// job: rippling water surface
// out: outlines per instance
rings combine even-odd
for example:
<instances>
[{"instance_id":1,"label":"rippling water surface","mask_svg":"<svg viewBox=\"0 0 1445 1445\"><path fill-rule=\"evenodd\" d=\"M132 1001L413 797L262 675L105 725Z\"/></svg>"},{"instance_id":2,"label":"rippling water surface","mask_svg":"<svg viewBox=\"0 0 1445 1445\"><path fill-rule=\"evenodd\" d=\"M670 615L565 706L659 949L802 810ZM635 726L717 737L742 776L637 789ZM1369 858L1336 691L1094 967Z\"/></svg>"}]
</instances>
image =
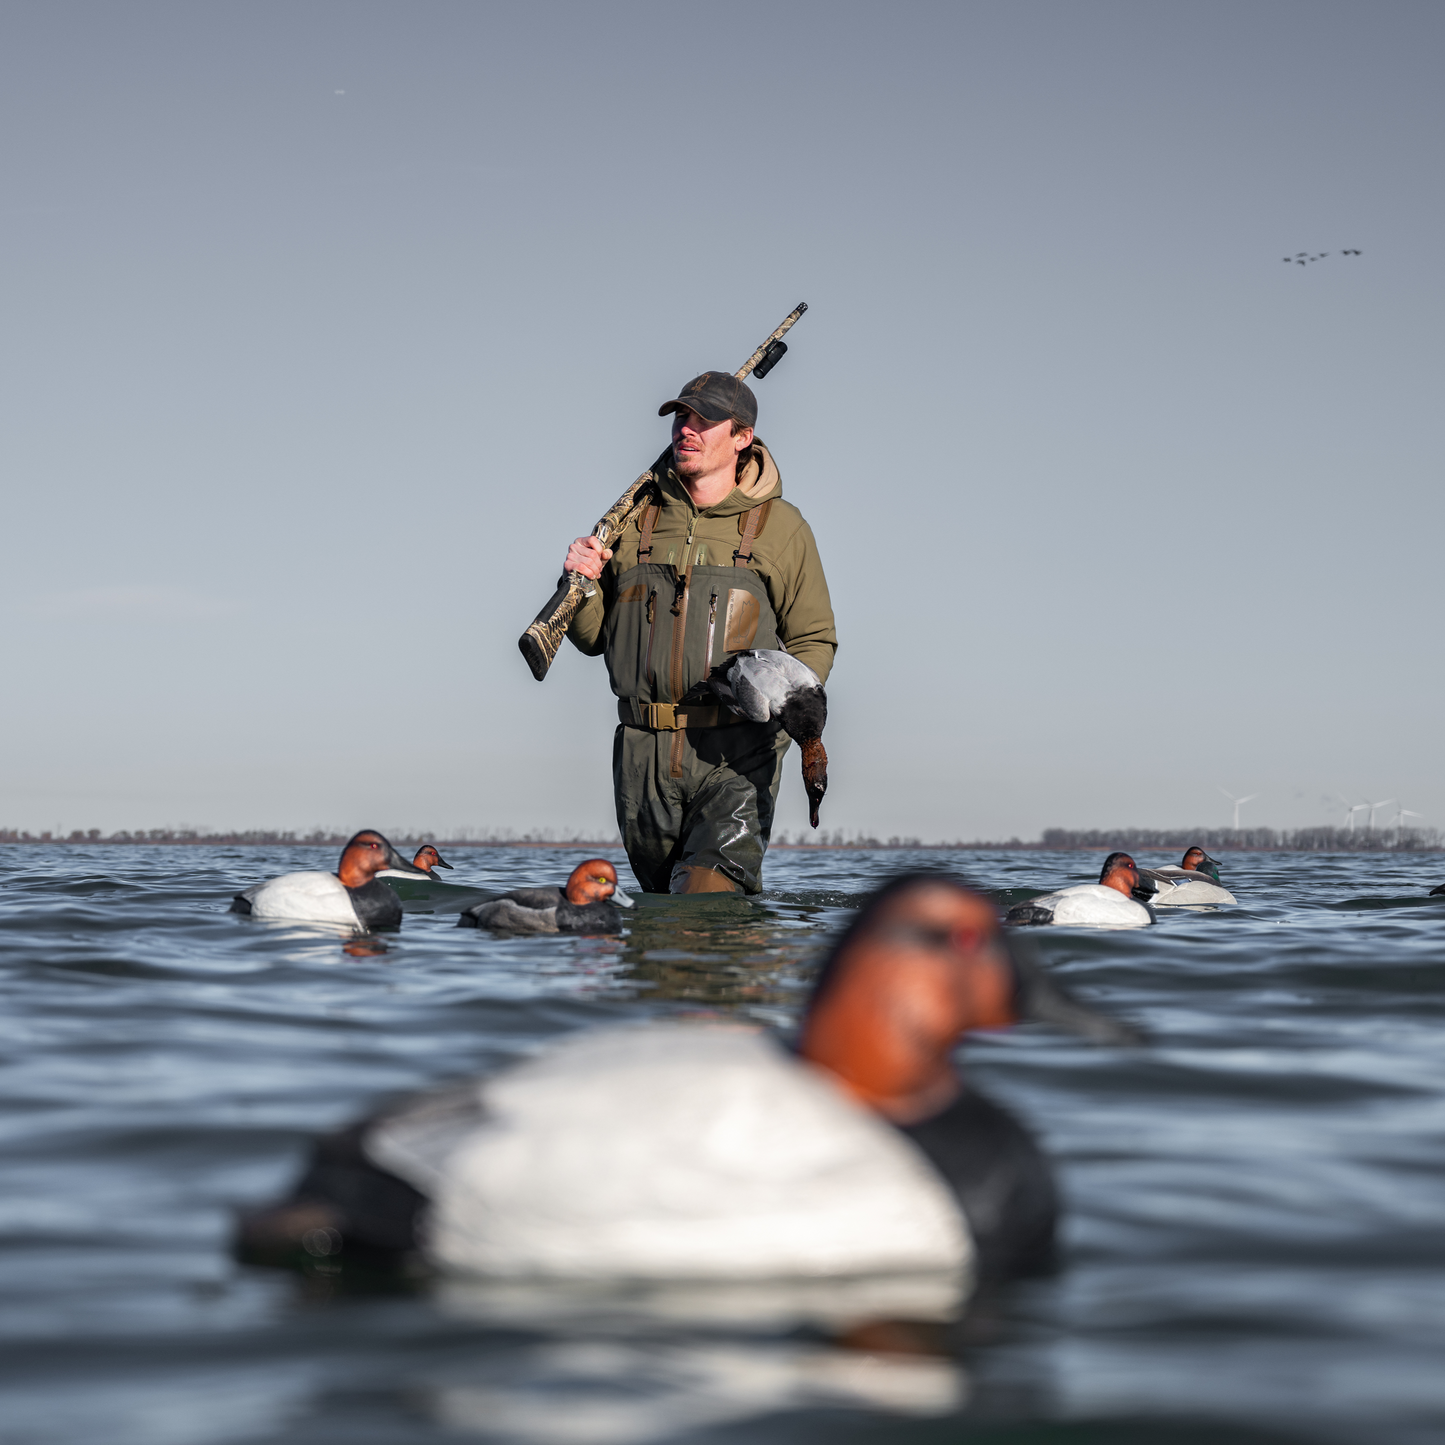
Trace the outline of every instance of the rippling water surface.
<instances>
[{"instance_id":1,"label":"rippling water surface","mask_svg":"<svg viewBox=\"0 0 1445 1445\"><path fill-rule=\"evenodd\" d=\"M500 1065L564 1031L605 1022L712 1008L785 1027L794 1020L824 942L875 883L904 866L953 867L992 890L1091 881L1099 860L1079 854L775 852L762 900L645 900L622 939L497 939L423 912L367 951L337 929L242 920L223 911L235 889L292 867L334 867L332 849L8 847L0 917L0 1440L36 1445L199 1445L214 1442L516 1442L520 1445L625 1445L646 1441L948 1441L1439 1440L1445 1433L1445 904L1422 896L1445 876L1441 857L1228 855L1224 877L1241 906L1213 913L1175 911L1141 932L1035 931L1046 962L1086 996L1147 1027L1153 1044L1139 1051L1101 1050L1031 1028L969 1042L962 1055L971 1075L1031 1124L1056 1162L1067 1203L1063 1264L1057 1276L1006 1289L948 1328L869 1321L869 1302L752 1288L617 1294L433 1284L383 1287L319 1269L308 1278L237 1265L227 1251L231 1210L272 1196L293 1178L308 1138L399 1092ZM582 854L530 848L459 852L453 881L491 887L561 880Z\"/></svg>"}]
</instances>

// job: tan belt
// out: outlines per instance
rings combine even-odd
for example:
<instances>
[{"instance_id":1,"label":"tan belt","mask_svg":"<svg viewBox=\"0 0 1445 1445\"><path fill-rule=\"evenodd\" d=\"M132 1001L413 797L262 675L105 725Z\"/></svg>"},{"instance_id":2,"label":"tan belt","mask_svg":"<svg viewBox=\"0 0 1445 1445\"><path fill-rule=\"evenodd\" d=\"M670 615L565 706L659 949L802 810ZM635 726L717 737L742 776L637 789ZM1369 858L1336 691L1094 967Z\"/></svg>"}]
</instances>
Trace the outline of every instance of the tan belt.
<instances>
[{"instance_id":1,"label":"tan belt","mask_svg":"<svg viewBox=\"0 0 1445 1445\"><path fill-rule=\"evenodd\" d=\"M668 703L644 703L634 699L619 699L618 706L619 719L624 724L654 730L670 731L728 726L744 721L728 709L716 706L683 705Z\"/></svg>"}]
</instances>

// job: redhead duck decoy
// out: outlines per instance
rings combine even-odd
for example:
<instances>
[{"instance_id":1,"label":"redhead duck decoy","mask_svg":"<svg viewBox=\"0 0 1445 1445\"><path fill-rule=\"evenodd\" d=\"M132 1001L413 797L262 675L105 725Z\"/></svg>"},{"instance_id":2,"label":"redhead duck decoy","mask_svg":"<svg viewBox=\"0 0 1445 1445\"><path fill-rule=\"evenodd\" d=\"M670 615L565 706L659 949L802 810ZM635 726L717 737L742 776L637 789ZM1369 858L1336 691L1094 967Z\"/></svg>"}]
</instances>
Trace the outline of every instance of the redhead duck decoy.
<instances>
[{"instance_id":1,"label":"redhead duck decoy","mask_svg":"<svg viewBox=\"0 0 1445 1445\"><path fill-rule=\"evenodd\" d=\"M1139 1043L1136 1032L1068 997L1002 929L993 904L952 879L913 874L888 885L861 910L822 968L794 1051L755 1026L670 1020L571 1034L501 1073L425 1094L321 1141L289 1201L242 1217L238 1247L252 1261L284 1263L337 1254L399 1262L415 1250L441 1270L492 1277L626 1279L748 1279L942 1271L996 1280L1049 1264L1058 1205L1047 1162L1027 1129L958 1076L951 1055L961 1034L1035 1017L1104 1043Z\"/></svg>"},{"instance_id":2,"label":"redhead duck decoy","mask_svg":"<svg viewBox=\"0 0 1445 1445\"><path fill-rule=\"evenodd\" d=\"M329 923L370 929L399 927L403 910L395 892L377 877L384 870L401 877L429 877L425 870L407 862L383 835L373 830L362 830L344 846L336 873L301 871L284 874L235 895L230 911L262 918Z\"/></svg>"},{"instance_id":3,"label":"redhead duck decoy","mask_svg":"<svg viewBox=\"0 0 1445 1445\"><path fill-rule=\"evenodd\" d=\"M713 669L708 679L692 688L682 699L683 703L704 701L710 697L746 719L761 723L775 719L800 747L802 771L809 803L811 827L819 825L819 806L827 788L827 756L820 738L827 720L827 697L819 677L806 665L783 650L750 650L738 653Z\"/></svg>"},{"instance_id":4,"label":"redhead duck decoy","mask_svg":"<svg viewBox=\"0 0 1445 1445\"><path fill-rule=\"evenodd\" d=\"M1157 921L1147 900L1152 894L1152 885L1143 882L1133 858L1126 853L1114 852L1105 860L1098 884L1078 885L1038 897L1016 905L1008 913L1005 921L1011 924L1072 926L1141 927Z\"/></svg>"},{"instance_id":5,"label":"redhead duck decoy","mask_svg":"<svg viewBox=\"0 0 1445 1445\"><path fill-rule=\"evenodd\" d=\"M618 907L632 908L633 900L619 890L615 865L604 859L589 859L574 869L564 888L522 888L469 908L460 914L457 925L517 933L596 932L619 932L622 924Z\"/></svg>"},{"instance_id":6,"label":"redhead duck decoy","mask_svg":"<svg viewBox=\"0 0 1445 1445\"><path fill-rule=\"evenodd\" d=\"M433 845L428 844L421 847L414 856L413 867L422 870L433 881L441 882L434 870L439 867L452 871L454 866L445 861ZM392 869L383 869L376 875L380 877L415 878L415 872L402 872Z\"/></svg>"},{"instance_id":7,"label":"redhead duck decoy","mask_svg":"<svg viewBox=\"0 0 1445 1445\"><path fill-rule=\"evenodd\" d=\"M1180 867L1168 866L1158 869L1138 869L1141 879L1154 885L1157 891L1149 900L1155 906L1187 906L1236 903L1237 899L1220 884L1219 864L1201 848L1194 846L1185 851Z\"/></svg>"}]
</instances>

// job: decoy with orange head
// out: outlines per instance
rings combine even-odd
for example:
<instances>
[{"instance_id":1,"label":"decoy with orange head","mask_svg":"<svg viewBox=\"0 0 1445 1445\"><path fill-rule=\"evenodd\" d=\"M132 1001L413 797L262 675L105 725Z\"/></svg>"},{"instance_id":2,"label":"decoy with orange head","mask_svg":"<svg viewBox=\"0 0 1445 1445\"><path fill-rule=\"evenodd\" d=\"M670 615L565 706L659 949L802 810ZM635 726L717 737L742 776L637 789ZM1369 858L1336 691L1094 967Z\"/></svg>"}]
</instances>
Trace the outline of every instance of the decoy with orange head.
<instances>
[{"instance_id":1,"label":"decoy with orange head","mask_svg":"<svg viewBox=\"0 0 1445 1445\"><path fill-rule=\"evenodd\" d=\"M1026 1128L961 1077L951 1057L961 1034L1037 1018L1102 1043L1138 1044L1137 1032L1066 995L1004 929L992 904L953 878L916 874L897 879L871 898L839 940L821 972L793 1050L763 1029L713 1021L667 1019L570 1034L503 1072L420 1097L320 1142L313 1163L287 1202L242 1219L241 1246L247 1257L275 1262L304 1260L305 1240L322 1230L325 1254L402 1255L417 1250L437 1268L488 1277L748 1279L932 1271L989 1279L1031 1272L1050 1263L1057 1204L1048 1164Z\"/></svg>"},{"instance_id":2,"label":"decoy with orange head","mask_svg":"<svg viewBox=\"0 0 1445 1445\"><path fill-rule=\"evenodd\" d=\"M235 895L230 911L262 918L328 923L372 929L398 927L402 921L402 908L394 891L378 877L385 871L395 876L428 878L427 871L405 860L382 834L370 829L356 833L344 846L336 872L301 871L284 874Z\"/></svg>"},{"instance_id":3,"label":"decoy with orange head","mask_svg":"<svg viewBox=\"0 0 1445 1445\"><path fill-rule=\"evenodd\" d=\"M1005 920L1009 924L1039 926L1088 926L1118 928L1147 926L1157 920L1149 901L1154 891L1153 883L1143 878L1131 854L1115 851L1106 858L1097 884L1078 885L1021 902L1010 909Z\"/></svg>"},{"instance_id":4,"label":"decoy with orange head","mask_svg":"<svg viewBox=\"0 0 1445 1445\"><path fill-rule=\"evenodd\" d=\"M620 908L631 908L634 902L619 889L616 868L609 860L594 858L577 865L564 887L518 889L465 910L458 918L458 925L511 933L545 933L566 932L615 933L621 930Z\"/></svg>"},{"instance_id":5,"label":"decoy with orange head","mask_svg":"<svg viewBox=\"0 0 1445 1445\"><path fill-rule=\"evenodd\" d=\"M413 867L422 870L434 881L440 881L434 870L438 868L453 870L453 866L444 860L435 845L425 844L418 849L413 859ZM377 875L381 877L415 877L413 873L403 873L390 869L384 869Z\"/></svg>"},{"instance_id":6,"label":"decoy with orange head","mask_svg":"<svg viewBox=\"0 0 1445 1445\"><path fill-rule=\"evenodd\" d=\"M1156 893L1149 901L1155 906L1198 906L1236 903L1237 899L1220 883L1220 865L1200 847L1192 846L1185 853L1179 867L1167 866L1157 869L1140 869L1141 880L1154 886Z\"/></svg>"}]
</instances>

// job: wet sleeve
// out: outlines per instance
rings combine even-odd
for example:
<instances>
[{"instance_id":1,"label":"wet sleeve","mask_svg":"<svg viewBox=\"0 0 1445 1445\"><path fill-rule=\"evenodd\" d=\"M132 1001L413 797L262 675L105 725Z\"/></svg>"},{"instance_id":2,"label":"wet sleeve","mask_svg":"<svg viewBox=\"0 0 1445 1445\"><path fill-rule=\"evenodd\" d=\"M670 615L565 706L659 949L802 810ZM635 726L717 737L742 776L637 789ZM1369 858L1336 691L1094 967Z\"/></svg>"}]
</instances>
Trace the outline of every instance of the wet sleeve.
<instances>
[{"instance_id":1,"label":"wet sleeve","mask_svg":"<svg viewBox=\"0 0 1445 1445\"><path fill-rule=\"evenodd\" d=\"M837 648L836 628L828 587L814 537L809 526L800 518L798 527L783 545L778 561L778 570L769 585L770 597L778 622L779 637L786 651L807 665L826 683Z\"/></svg>"}]
</instances>

